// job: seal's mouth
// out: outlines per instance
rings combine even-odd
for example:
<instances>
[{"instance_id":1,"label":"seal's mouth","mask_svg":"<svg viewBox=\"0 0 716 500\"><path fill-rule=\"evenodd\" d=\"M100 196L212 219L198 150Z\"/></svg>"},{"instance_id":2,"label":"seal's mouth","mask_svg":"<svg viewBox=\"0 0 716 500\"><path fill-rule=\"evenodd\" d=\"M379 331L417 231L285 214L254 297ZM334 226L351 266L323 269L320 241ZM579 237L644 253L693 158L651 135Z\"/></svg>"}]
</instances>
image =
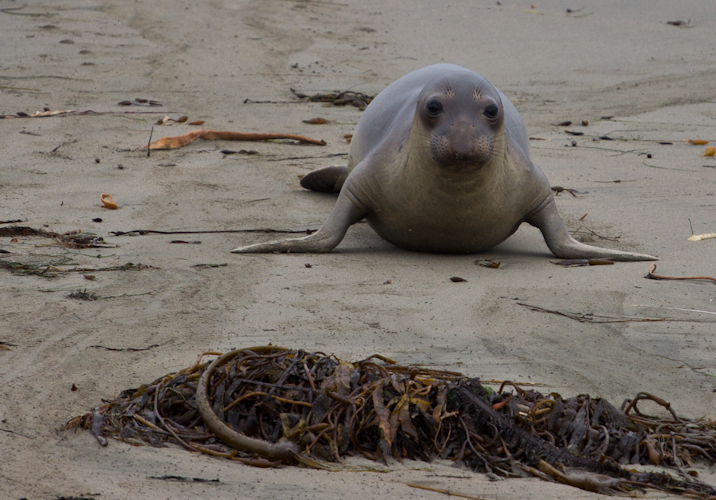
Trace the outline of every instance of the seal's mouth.
<instances>
[{"instance_id":1,"label":"seal's mouth","mask_svg":"<svg viewBox=\"0 0 716 500\"><path fill-rule=\"evenodd\" d=\"M430 147L434 161L443 167L456 171L471 169L475 170L480 168L484 165L489 162L493 151L493 142L491 137L471 137L468 141L463 138L457 140L445 135L434 135L431 140Z\"/></svg>"}]
</instances>

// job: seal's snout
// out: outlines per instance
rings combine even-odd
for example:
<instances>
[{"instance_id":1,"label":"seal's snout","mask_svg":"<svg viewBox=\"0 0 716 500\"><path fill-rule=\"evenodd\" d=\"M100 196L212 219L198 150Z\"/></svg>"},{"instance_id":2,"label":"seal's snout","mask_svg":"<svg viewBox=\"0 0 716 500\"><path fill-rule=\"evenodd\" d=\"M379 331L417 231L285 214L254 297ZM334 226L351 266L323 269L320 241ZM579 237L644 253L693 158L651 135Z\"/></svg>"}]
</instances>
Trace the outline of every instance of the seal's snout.
<instances>
[{"instance_id":1,"label":"seal's snout","mask_svg":"<svg viewBox=\"0 0 716 500\"><path fill-rule=\"evenodd\" d=\"M490 159L493 149L493 140L490 134L481 133L469 122L456 122L449 127L444 134L434 134L431 141L431 150L433 158L437 163L446 166L463 168L469 166L480 167Z\"/></svg>"}]
</instances>

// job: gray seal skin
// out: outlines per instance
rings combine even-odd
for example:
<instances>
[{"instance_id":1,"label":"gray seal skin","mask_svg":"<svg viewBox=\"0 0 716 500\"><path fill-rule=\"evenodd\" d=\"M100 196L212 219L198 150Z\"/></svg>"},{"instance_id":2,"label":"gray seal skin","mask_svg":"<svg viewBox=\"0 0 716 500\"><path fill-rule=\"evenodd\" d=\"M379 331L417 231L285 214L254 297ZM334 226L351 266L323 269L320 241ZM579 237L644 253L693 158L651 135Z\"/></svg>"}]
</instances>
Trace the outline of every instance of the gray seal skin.
<instances>
[{"instance_id":1,"label":"gray seal skin","mask_svg":"<svg viewBox=\"0 0 716 500\"><path fill-rule=\"evenodd\" d=\"M339 244L350 226L364 218L382 238L402 248L421 252L472 253L490 249L511 236L524 221L540 229L550 250L559 258L608 258L627 261L658 260L653 256L595 247L577 242L569 233L558 215L550 185L541 170L530 161L528 136L520 115L508 98L480 75L456 65L438 64L417 70L397 80L380 93L367 108L360 119L352 139L347 167L330 167L311 172L300 181L303 187L317 191L340 193L329 216L317 232L305 237L257 244L236 248L233 253L306 252L329 252Z\"/></svg>"}]
</instances>

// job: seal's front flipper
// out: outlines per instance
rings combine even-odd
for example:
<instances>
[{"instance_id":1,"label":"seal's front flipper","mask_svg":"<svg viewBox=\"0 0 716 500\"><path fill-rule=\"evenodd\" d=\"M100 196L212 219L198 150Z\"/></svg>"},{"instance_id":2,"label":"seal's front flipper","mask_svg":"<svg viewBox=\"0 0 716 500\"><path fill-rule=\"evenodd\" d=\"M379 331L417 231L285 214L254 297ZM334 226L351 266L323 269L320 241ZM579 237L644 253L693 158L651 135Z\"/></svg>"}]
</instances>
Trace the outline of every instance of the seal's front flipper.
<instances>
[{"instance_id":1,"label":"seal's front flipper","mask_svg":"<svg viewBox=\"0 0 716 500\"><path fill-rule=\"evenodd\" d=\"M527 222L540 229L549 248L556 257L566 259L608 258L618 261L653 261L659 259L653 256L596 247L577 242L568 231L558 214L553 198L550 196L549 201L535 213L528 217Z\"/></svg>"},{"instance_id":2,"label":"seal's front flipper","mask_svg":"<svg viewBox=\"0 0 716 500\"><path fill-rule=\"evenodd\" d=\"M355 201L353 197L341 192L335 205L327 219L317 232L302 238L292 239L256 244L232 249L231 253L322 253L329 252L338 245L343 238L349 226L361 220L368 214L369 210Z\"/></svg>"},{"instance_id":3,"label":"seal's front flipper","mask_svg":"<svg viewBox=\"0 0 716 500\"><path fill-rule=\"evenodd\" d=\"M307 173L300 181L300 185L305 188L314 191L328 193L339 193L349 173L348 167L344 166L332 166Z\"/></svg>"}]
</instances>

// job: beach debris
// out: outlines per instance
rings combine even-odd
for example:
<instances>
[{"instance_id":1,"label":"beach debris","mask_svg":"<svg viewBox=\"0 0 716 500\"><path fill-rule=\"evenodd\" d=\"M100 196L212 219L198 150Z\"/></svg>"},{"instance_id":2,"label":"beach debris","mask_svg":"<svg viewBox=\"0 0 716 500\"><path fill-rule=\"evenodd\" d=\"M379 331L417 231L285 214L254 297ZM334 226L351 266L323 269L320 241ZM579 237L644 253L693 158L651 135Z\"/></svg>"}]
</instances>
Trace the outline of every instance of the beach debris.
<instances>
[{"instance_id":1,"label":"beach debris","mask_svg":"<svg viewBox=\"0 0 716 500\"><path fill-rule=\"evenodd\" d=\"M73 110L57 110L53 111L45 107L43 111L38 111L29 116L32 118L54 116L64 114L73 113Z\"/></svg>"},{"instance_id":2,"label":"beach debris","mask_svg":"<svg viewBox=\"0 0 716 500\"><path fill-rule=\"evenodd\" d=\"M708 146L702 155L702 157L714 156L716 153L716 148L712 146Z\"/></svg>"},{"instance_id":3,"label":"beach debris","mask_svg":"<svg viewBox=\"0 0 716 500\"><path fill-rule=\"evenodd\" d=\"M580 267L584 266L607 265L613 265L615 262L609 259L562 259L564 260L551 261L553 264L560 265L564 267Z\"/></svg>"},{"instance_id":4,"label":"beach debris","mask_svg":"<svg viewBox=\"0 0 716 500\"><path fill-rule=\"evenodd\" d=\"M350 91L336 91L325 93L318 93L313 95L309 95L298 92L294 89L290 88L291 93L298 98L304 100L311 102L319 102L330 103L337 106L341 106L352 105L362 110L366 108L375 97L360 92Z\"/></svg>"},{"instance_id":5,"label":"beach debris","mask_svg":"<svg viewBox=\"0 0 716 500\"><path fill-rule=\"evenodd\" d=\"M344 139L349 143L351 143L353 136L353 134L344 134Z\"/></svg>"},{"instance_id":6,"label":"beach debris","mask_svg":"<svg viewBox=\"0 0 716 500\"><path fill-rule=\"evenodd\" d=\"M589 124L588 120L582 120L582 126L586 126L585 127L589 125Z\"/></svg>"},{"instance_id":7,"label":"beach debris","mask_svg":"<svg viewBox=\"0 0 716 500\"><path fill-rule=\"evenodd\" d=\"M461 277L453 276L455 277L450 277L450 280L453 282L467 282L467 280Z\"/></svg>"},{"instance_id":8,"label":"beach debris","mask_svg":"<svg viewBox=\"0 0 716 500\"><path fill-rule=\"evenodd\" d=\"M88 267L77 267L66 269L58 267L69 265L60 263L52 262L44 264L28 264L19 262L5 261L0 261L0 268L9 270L12 274L17 274L38 276L48 278L54 278L62 274L73 273L75 272L84 274L90 272L129 271L139 271L149 269L159 269L148 265L128 263L123 265L96 268Z\"/></svg>"},{"instance_id":9,"label":"beach debris","mask_svg":"<svg viewBox=\"0 0 716 500\"><path fill-rule=\"evenodd\" d=\"M126 231L111 231L110 234L117 236L135 236L151 234L161 234L165 235L180 234L208 234L241 233L254 233L277 234L311 234L318 231L314 229L298 230L284 230L268 228L259 228L257 229L216 230L209 230L171 231L153 230L141 229Z\"/></svg>"},{"instance_id":10,"label":"beach debris","mask_svg":"<svg viewBox=\"0 0 716 500\"><path fill-rule=\"evenodd\" d=\"M454 490L450 490L442 488L438 488L409 482L404 482L404 484L410 487L418 489L440 493L445 494L443 495L453 496L461 498L465 498L471 500L486 500L482 497L478 497L471 495L463 493L458 492ZM497 5L502 5L498 0Z\"/></svg>"},{"instance_id":11,"label":"beach debris","mask_svg":"<svg viewBox=\"0 0 716 500\"><path fill-rule=\"evenodd\" d=\"M84 249L89 248L113 248L117 245L110 245L105 242L102 237L98 237L95 233L78 230L71 231L64 233L58 233L41 229L36 229L25 226L10 226L12 227L0 228L0 236L10 237L19 236L38 236L53 239L56 241L48 245L35 245L39 247L50 246L60 246L66 248ZM17 238L13 238L11 242L18 242Z\"/></svg>"},{"instance_id":12,"label":"beach debris","mask_svg":"<svg viewBox=\"0 0 716 500\"><path fill-rule=\"evenodd\" d=\"M501 265L501 261L487 260L479 260L475 261L475 265L476 264L483 267L494 269L498 269Z\"/></svg>"},{"instance_id":13,"label":"beach debris","mask_svg":"<svg viewBox=\"0 0 716 500\"><path fill-rule=\"evenodd\" d=\"M320 125L324 124L333 123L333 121L322 117L317 117L315 118L310 119L306 120L303 120L303 123L316 125Z\"/></svg>"},{"instance_id":14,"label":"beach debris","mask_svg":"<svg viewBox=\"0 0 716 500\"><path fill-rule=\"evenodd\" d=\"M191 122L188 122L188 125L198 126L204 124L205 122L205 120L195 120Z\"/></svg>"},{"instance_id":15,"label":"beach debris","mask_svg":"<svg viewBox=\"0 0 716 500\"><path fill-rule=\"evenodd\" d=\"M188 116L182 116L176 119L173 119L166 115L163 119L158 120L155 124L158 125L170 126L176 124L184 123L188 121ZM203 124L204 122L200 120L199 124ZM191 122L194 123L196 122Z\"/></svg>"},{"instance_id":16,"label":"beach debris","mask_svg":"<svg viewBox=\"0 0 716 500\"><path fill-rule=\"evenodd\" d=\"M259 467L298 465L326 470L381 470L385 468L342 465L345 456L361 455L375 461L447 459L473 470L507 478L530 475L601 493L632 492L648 488L679 495L702 498L716 494L716 488L697 479L691 469L697 460L716 461L716 420L680 418L666 400L644 392L618 406L586 394L565 398L555 392L545 395L506 380L496 390L460 373L401 364L377 354L357 362L347 362L332 356L270 345L238 349L227 353L205 352L191 366L134 389L125 390L116 398L70 420L62 430L87 429L104 445L109 437L129 444L162 447L171 442L187 449ZM649 416L637 405L646 402L662 407L668 416ZM644 472L623 468L632 464L653 464L672 472ZM569 471L566 467L580 467L579 476ZM204 357L219 356L209 362Z\"/></svg>"},{"instance_id":17,"label":"beach debris","mask_svg":"<svg viewBox=\"0 0 716 500\"><path fill-rule=\"evenodd\" d=\"M691 20L686 21L681 20L667 21L665 24L670 25L683 28L692 28L696 25L695 24L691 24Z\"/></svg>"},{"instance_id":18,"label":"beach debris","mask_svg":"<svg viewBox=\"0 0 716 500\"><path fill-rule=\"evenodd\" d=\"M696 139L684 139L684 142L688 143L692 145L705 145L709 143L709 141L708 140Z\"/></svg>"},{"instance_id":19,"label":"beach debris","mask_svg":"<svg viewBox=\"0 0 716 500\"><path fill-rule=\"evenodd\" d=\"M171 481L188 482L213 483L218 483L221 481L218 479L209 479L193 477L193 478L175 475L165 475L161 476L148 476L149 479L167 480Z\"/></svg>"},{"instance_id":20,"label":"beach debris","mask_svg":"<svg viewBox=\"0 0 716 500\"><path fill-rule=\"evenodd\" d=\"M551 189L555 192L555 196L559 195L562 192L566 192L570 193L573 197L578 197L578 194L587 194L587 192L581 192L575 189L567 188L565 188L561 186L552 186Z\"/></svg>"},{"instance_id":21,"label":"beach debris","mask_svg":"<svg viewBox=\"0 0 716 500\"><path fill-rule=\"evenodd\" d=\"M91 301L98 300L99 298L97 295L91 292L87 292L85 288L85 290L77 290L72 292L67 295L67 298L71 299Z\"/></svg>"},{"instance_id":22,"label":"beach debris","mask_svg":"<svg viewBox=\"0 0 716 500\"><path fill-rule=\"evenodd\" d=\"M114 201L111 195L107 193L101 193L100 197L101 199L102 207L105 208L115 210L113 209L118 209L118 205Z\"/></svg>"},{"instance_id":23,"label":"beach debris","mask_svg":"<svg viewBox=\"0 0 716 500\"><path fill-rule=\"evenodd\" d=\"M707 239L716 238L716 233L705 233L703 234L693 235L686 239L689 241L699 241Z\"/></svg>"},{"instance_id":24,"label":"beach debris","mask_svg":"<svg viewBox=\"0 0 716 500\"><path fill-rule=\"evenodd\" d=\"M565 130L565 133L575 136L580 136L584 135L584 132L576 131Z\"/></svg>"},{"instance_id":25,"label":"beach debris","mask_svg":"<svg viewBox=\"0 0 716 500\"><path fill-rule=\"evenodd\" d=\"M712 277L704 276L680 277L674 277L662 275L654 274L657 267L656 264L652 264L649 268L649 270L646 276L644 276L648 279L663 280L708 280L712 281L716 284L716 278Z\"/></svg>"},{"instance_id":26,"label":"beach debris","mask_svg":"<svg viewBox=\"0 0 716 500\"><path fill-rule=\"evenodd\" d=\"M530 304L519 302L514 303L520 306L525 307L535 312L546 313L564 317L583 323L615 323L638 322L662 322L666 320L665 318L631 317L621 316L612 316L589 313L576 313L565 311L553 310Z\"/></svg>"},{"instance_id":27,"label":"beach debris","mask_svg":"<svg viewBox=\"0 0 716 500\"><path fill-rule=\"evenodd\" d=\"M159 107L163 105L158 101L141 98L136 98L133 100L126 100L118 102L117 105L122 106L142 106Z\"/></svg>"},{"instance_id":28,"label":"beach debris","mask_svg":"<svg viewBox=\"0 0 716 500\"><path fill-rule=\"evenodd\" d=\"M178 148L185 146L193 142L197 139L212 140L247 141L260 141L284 139L296 141L303 143L324 146L326 141L314 139L299 135L291 134L269 133L246 133L226 131L210 130L195 130L186 134L179 136L167 137L151 143L142 149L159 150L166 150Z\"/></svg>"},{"instance_id":29,"label":"beach debris","mask_svg":"<svg viewBox=\"0 0 716 500\"><path fill-rule=\"evenodd\" d=\"M242 149L237 151L235 150L231 150L226 149L219 151L223 154L228 155L234 154L249 155L254 155L258 154L258 151L254 150L248 150Z\"/></svg>"},{"instance_id":30,"label":"beach debris","mask_svg":"<svg viewBox=\"0 0 716 500\"><path fill-rule=\"evenodd\" d=\"M556 125L554 126L565 127L570 126L572 123L572 121L566 120L568 121L563 121L559 123L553 125Z\"/></svg>"}]
</instances>

